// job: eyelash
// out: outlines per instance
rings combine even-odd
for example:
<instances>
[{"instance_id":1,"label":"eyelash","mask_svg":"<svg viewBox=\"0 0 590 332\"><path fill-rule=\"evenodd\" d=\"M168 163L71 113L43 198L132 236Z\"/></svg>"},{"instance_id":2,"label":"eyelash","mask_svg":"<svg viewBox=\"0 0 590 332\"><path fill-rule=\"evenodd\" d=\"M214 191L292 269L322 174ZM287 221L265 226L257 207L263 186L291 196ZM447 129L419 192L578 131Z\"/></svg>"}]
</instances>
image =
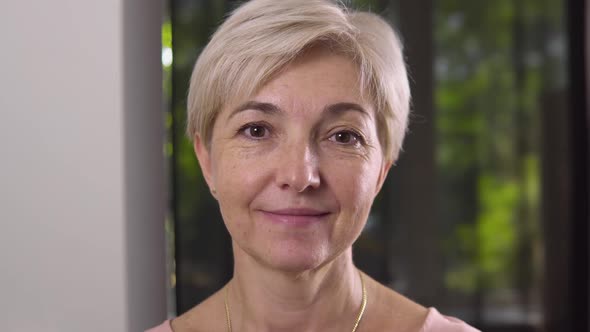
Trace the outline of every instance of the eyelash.
<instances>
[{"instance_id":1,"label":"eyelash","mask_svg":"<svg viewBox=\"0 0 590 332\"><path fill-rule=\"evenodd\" d=\"M333 137L338 134L350 134L353 138L354 142L352 144L348 143L341 143L334 141L333 142L339 145L346 146L350 145L353 146L366 146L366 141L363 135L355 130L349 129L345 129L341 130L338 130L328 137L331 142ZM264 134L270 135L271 127L269 124L262 122L254 122L252 123L248 123L242 126L238 129L237 134L243 135L249 139L256 140L261 140L267 137L256 137L246 134L245 131L254 127L260 127L269 132Z\"/></svg>"},{"instance_id":2,"label":"eyelash","mask_svg":"<svg viewBox=\"0 0 590 332\"><path fill-rule=\"evenodd\" d=\"M346 130L340 130L332 134L329 138L331 141L331 138L335 137L336 135L344 133L345 134L349 134L353 137L354 143L344 143L334 142L337 144L345 146L350 145L357 146L357 145L361 146L365 146L366 145L366 141L362 134L361 134L354 130L348 129L344 129Z\"/></svg>"},{"instance_id":3,"label":"eyelash","mask_svg":"<svg viewBox=\"0 0 590 332\"><path fill-rule=\"evenodd\" d=\"M254 122L252 123L248 123L242 126L238 129L237 134L239 134L245 136L250 139L256 140L260 140L266 138L264 137L254 137L250 135L247 135L245 131L254 127L260 127L269 132L271 131L271 127L267 123L259 122Z\"/></svg>"}]
</instances>

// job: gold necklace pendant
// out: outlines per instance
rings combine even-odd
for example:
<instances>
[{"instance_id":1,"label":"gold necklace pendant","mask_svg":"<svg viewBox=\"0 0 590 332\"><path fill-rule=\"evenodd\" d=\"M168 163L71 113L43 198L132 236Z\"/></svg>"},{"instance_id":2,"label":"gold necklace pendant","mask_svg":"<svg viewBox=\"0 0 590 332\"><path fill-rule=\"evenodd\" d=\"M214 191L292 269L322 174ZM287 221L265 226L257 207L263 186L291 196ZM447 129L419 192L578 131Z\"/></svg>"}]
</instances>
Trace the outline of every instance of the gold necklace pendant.
<instances>
[{"instance_id":1,"label":"gold necklace pendant","mask_svg":"<svg viewBox=\"0 0 590 332\"><path fill-rule=\"evenodd\" d=\"M362 290L362 301L361 306L354 325L352 332L356 332L357 329L364 314L367 302L367 295L363 277L359 269L359 274L361 282ZM226 323L228 332L232 332L232 329L230 315L230 311L228 301L228 291L229 287L226 287L224 296L224 300L226 315Z\"/></svg>"}]
</instances>

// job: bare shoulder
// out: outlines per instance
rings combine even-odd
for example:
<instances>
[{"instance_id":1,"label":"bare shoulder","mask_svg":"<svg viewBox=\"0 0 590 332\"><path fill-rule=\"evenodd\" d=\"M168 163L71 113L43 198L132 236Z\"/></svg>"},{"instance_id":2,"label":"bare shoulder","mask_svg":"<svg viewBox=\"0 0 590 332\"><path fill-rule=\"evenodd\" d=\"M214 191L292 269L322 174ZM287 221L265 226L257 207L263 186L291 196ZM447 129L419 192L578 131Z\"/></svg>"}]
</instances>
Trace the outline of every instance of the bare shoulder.
<instances>
[{"instance_id":1,"label":"bare shoulder","mask_svg":"<svg viewBox=\"0 0 590 332\"><path fill-rule=\"evenodd\" d=\"M366 320L361 323L364 331L384 331L407 332L415 332L420 331L428 315L428 309L420 305L365 275L364 277L368 295L369 296L365 315Z\"/></svg>"},{"instance_id":2,"label":"bare shoulder","mask_svg":"<svg viewBox=\"0 0 590 332\"><path fill-rule=\"evenodd\" d=\"M208 332L225 331L225 316L222 292L222 289L211 296L185 313L172 320L171 324L173 332Z\"/></svg>"}]
</instances>

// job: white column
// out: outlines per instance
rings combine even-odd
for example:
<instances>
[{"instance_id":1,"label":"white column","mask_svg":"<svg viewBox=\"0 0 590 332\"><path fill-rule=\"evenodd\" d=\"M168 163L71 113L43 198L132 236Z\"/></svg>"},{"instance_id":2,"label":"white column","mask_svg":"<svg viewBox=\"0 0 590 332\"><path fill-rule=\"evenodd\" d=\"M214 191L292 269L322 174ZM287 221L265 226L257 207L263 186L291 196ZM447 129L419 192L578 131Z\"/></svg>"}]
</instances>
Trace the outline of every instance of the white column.
<instances>
[{"instance_id":1,"label":"white column","mask_svg":"<svg viewBox=\"0 0 590 332\"><path fill-rule=\"evenodd\" d=\"M0 1L0 233L0 331L139 331L164 319L166 311L163 225L165 209L165 180L162 141L163 137L159 32L162 2L111 0L95 1L55 0L51 1Z\"/></svg>"}]
</instances>

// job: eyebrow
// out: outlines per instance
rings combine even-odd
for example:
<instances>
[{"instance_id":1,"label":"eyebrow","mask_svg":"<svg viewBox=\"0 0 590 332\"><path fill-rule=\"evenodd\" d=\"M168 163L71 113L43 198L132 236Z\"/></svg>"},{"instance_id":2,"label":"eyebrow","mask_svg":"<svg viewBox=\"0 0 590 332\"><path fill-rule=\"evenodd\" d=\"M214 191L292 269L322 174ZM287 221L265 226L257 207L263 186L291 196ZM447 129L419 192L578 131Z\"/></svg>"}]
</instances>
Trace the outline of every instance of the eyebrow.
<instances>
[{"instance_id":1,"label":"eyebrow","mask_svg":"<svg viewBox=\"0 0 590 332\"><path fill-rule=\"evenodd\" d=\"M324 109L324 113L328 113L335 114L341 113L349 111L355 111L361 113L366 116L370 116L370 114L360 105L355 103L347 102L342 102L340 103L332 104L325 107Z\"/></svg>"},{"instance_id":2,"label":"eyebrow","mask_svg":"<svg viewBox=\"0 0 590 332\"><path fill-rule=\"evenodd\" d=\"M257 102L253 101L249 101L242 104L232 111L228 118L230 119L237 114L244 111L249 110L255 110L260 111L266 114L276 114L284 112L277 106L271 103Z\"/></svg>"},{"instance_id":3,"label":"eyebrow","mask_svg":"<svg viewBox=\"0 0 590 332\"><path fill-rule=\"evenodd\" d=\"M251 101L249 101L242 104L232 111L228 118L230 119L237 114L244 111L249 110L254 110L259 111L266 114L279 114L284 112L280 107L274 104L270 103ZM347 102L339 103L328 105L324 108L322 113L337 114L343 113L349 111L355 111L367 116L370 114L360 105L355 103Z\"/></svg>"}]
</instances>

